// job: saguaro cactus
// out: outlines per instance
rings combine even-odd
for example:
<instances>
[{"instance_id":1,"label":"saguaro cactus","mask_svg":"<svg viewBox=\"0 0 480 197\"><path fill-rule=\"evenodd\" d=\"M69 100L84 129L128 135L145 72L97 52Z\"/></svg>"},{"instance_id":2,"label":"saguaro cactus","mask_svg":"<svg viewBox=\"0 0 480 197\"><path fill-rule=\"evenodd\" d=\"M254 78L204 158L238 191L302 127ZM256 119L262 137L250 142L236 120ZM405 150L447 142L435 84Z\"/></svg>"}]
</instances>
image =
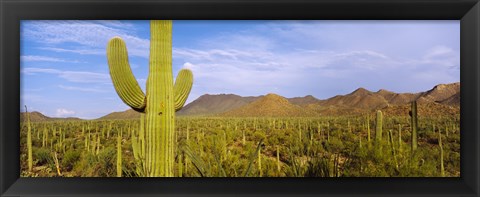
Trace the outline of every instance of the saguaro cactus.
<instances>
[{"instance_id":1,"label":"saguaro cactus","mask_svg":"<svg viewBox=\"0 0 480 197\"><path fill-rule=\"evenodd\" d=\"M380 142L382 139L382 134L383 122L383 118L382 113L379 109L376 113L376 123L375 138L376 142Z\"/></svg>"},{"instance_id":2,"label":"saguaro cactus","mask_svg":"<svg viewBox=\"0 0 480 197\"><path fill-rule=\"evenodd\" d=\"M277 162L277 170L279 174L281 170L280 161L279 150L279 146L277 144L276 148L276 152Z\"/></svg>"},{"instance_id":3,"label":"saguaro cactus","mask_svg":"<svg viewBox=\"0 0 480 197\"><path fill-rule=\"evenodd\" d=\"M371 115L367 114L367 124L366 122L367 128L367 137L369 143L371 138L370 123L370 116Z\"/></svg>"},{"instance_id":4,"label":"saguaro cactus","mask_svg":"<svg viewBox=\"0 0 480 197\"><path fill-rule=\"evenodd\" d=\"M411 150L414 151L416 150L418 145L417 138L418 137L417 130L418 121L417 116L417 102L415 101L414 100L411 104L411 109L410 113L411 119Z\"/></svg>"},{"instance_id":5,"label":"saguaro cactus","mask_svg":"<svg viewBox=\"0 0 480 197\"><path fill-rule=\"evenodd\" d=\"M442 141L442 135L440 130L439 129L438 136L439 134L438 140L440 152L440 165L441 173L441 177L445 177L444 160L443 162L444 158L444 155Z\"/></svg>"},{"instance_id":6,"label":"saguaro cactus","mask_svg":"<svg viewBox=\"0 0 480 197\"><path fill-rule=\"evenodd\" d=\"M27 106L25 106L25 112L27 119L27 147L28 165L28 171L31 172L33 167L32 150L32 144L31 129L30 116L27 109Z\"/></svg>"},{"instance_id":7,"label":"saguaro cactus","mask_svg":"<svg viewBox=\"0 0 480 197\"><path fill-rule=\"evenodd\" d=\"M193 80L193 76L190 70L184 68L180 71L174 85L172 74L172 21L168 20L154 21L150 22L151 30L149 72L146 87L146 97L135 79L129 66L126 45L121 38L115 37L109 41L107 49L108 62L111 76L115 89L121 100L135 110L144 113L146 117L145 124L145 175L151 177L170 177L174 175L174 126L175 112L181 109L186 101L191 89Z\"/></svg>"},{"instance_id":8,"label":"saguaro cactus","mask_svg":"<svg viewBox=\"0 0 480 197\"><path fill-rule=\"evenodd\" d=\"M122 141L122 137L123 136L119 135L117 137L117 156L116 167L117 177L122 177L122 149L121 145Z\"/></svg>"},{"instance_id":9,"label":"saguaro cactus","mask_svg":"<svg viewBox=\"0 0 480 197\"><path fill-rule=\"evenodd\" d=\"M262 177L263 175L262 167L261 158L261 149L258 149L258 164L259 176Z\"/></svg>"}]
</instances>

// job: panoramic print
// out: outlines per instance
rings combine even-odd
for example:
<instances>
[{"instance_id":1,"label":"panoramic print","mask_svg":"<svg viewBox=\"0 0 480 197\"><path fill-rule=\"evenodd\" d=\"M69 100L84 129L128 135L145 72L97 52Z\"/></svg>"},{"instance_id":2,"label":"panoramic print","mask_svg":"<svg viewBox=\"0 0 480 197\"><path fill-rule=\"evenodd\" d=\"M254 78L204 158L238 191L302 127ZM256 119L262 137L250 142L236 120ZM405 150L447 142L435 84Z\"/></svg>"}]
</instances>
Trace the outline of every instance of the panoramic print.
<instances>
[{"instance_id":1,"label":"panoramic print","mask_svg":"<svg viewBox=\"0 0 480 197\"><path fill-rule=\"evenodd\" d=\"M113 21L93 20L21 20L21 70L20 132L20 177L345 177L460 177L460 21L306 21L254 20L250 21L128 20Z\"/></svg>"}]
</instances>

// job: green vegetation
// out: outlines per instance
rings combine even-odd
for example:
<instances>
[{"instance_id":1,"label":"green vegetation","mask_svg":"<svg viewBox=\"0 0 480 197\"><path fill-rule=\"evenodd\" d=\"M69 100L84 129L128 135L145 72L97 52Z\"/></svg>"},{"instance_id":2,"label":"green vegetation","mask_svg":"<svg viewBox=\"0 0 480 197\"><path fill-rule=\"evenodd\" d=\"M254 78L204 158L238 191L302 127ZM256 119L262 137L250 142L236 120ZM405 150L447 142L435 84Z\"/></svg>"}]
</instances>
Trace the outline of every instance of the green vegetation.
<instances>
[{"instance_id":1,"label":"green vegetation","mask_svg":"<svg viewBox=\"0 0 480 197\"><path fill-rule=\"evenodd\" d=\"M373 116L380 113L373 111L371 113L357 116L332 116L305 118L271 118L177 117L175 121L175 136L171 144L176 147L174 154L173 176L182 177L315 177L460 177L460 139L459 116L426 117L418 116L418 147L414 153L404 148L413 142L410 116L382 116L382 127L386 134L378 145L384 148L379 149L368 141L368 127L379 125L378 116L376 122L367 123L368 116ZM28 172L27 147L28 122L22 122L21 161L22 176L113 177L120 175L127 177L145 176L142 163L144 157L142 148L143 126L146 121L142 119L124 120L60 121L31 122L31 127L32 137L33 161L33 170ZM449 128L449 133L431 130L434 124L438 128ZM103 136L102 131L111 133Z\"/></svg>"}]
</instances>

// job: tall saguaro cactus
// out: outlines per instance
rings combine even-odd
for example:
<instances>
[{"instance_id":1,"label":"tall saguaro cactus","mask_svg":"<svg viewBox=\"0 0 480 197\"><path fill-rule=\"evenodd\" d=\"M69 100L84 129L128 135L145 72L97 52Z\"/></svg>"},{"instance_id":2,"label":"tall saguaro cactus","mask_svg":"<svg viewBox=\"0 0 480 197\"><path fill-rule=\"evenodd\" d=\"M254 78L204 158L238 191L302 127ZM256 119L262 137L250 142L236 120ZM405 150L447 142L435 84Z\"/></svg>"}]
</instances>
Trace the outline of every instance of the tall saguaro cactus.
<instances>
[{"instance_id":1,"label":"tall saguaro cactus","mask_svg":"<svg viewBox=\"0 0 480 197\"><path fill-rule=\"evenodd\" d=\"M193 81L193 76L190 70L184 68L180 71L174 84L173 85L172 66L172 21L168 20L155 20L150 22L151 30L149 72L146 87L146 97L135 79L129 66L126 45L121 38L115 37L108 42L107 52L110 74L116 91L124 103L128 105L133 109L140 112L145 113L145 176L154 177L170 177L174 175L174 126L175 112L181 109L186 101L191 89Z\"/></svg>"}]
</instances>

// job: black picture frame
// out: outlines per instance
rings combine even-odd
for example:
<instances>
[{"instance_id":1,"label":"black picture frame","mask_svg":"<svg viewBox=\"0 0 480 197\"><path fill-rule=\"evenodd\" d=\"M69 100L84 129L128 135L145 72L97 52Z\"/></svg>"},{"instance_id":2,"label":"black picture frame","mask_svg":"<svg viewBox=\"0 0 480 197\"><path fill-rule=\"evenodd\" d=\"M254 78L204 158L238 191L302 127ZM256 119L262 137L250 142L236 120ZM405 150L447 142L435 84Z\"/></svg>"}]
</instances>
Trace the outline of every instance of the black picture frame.
<instances>
[{"instance_id":1,"label":"black picture frame","mask_svg":"<svg viewBox=\"0 0 480 197\"><path fill-rule=\"evenodd\" d=\"M262 195L271 196L443 196L480 196L480 154L479 115L480 99L479 95L480 75L480 4L478 0L314 0L149 0L119 0L115 1L101 0L0 0L0 86L0 196L136 196L159 195L193 196L198 195L209 196L216 195L225 196L229 195L252 196ZM461 178L455 178L224 178L20 178L19 146L20 66L20 21L29 19L80 19L84 20L101 19L126 19L130 20L149 19L213 19L217 20L244 19L300 19L343 20L347 19L380 20L461 20Z\"/></svg>"}]
</instances>

